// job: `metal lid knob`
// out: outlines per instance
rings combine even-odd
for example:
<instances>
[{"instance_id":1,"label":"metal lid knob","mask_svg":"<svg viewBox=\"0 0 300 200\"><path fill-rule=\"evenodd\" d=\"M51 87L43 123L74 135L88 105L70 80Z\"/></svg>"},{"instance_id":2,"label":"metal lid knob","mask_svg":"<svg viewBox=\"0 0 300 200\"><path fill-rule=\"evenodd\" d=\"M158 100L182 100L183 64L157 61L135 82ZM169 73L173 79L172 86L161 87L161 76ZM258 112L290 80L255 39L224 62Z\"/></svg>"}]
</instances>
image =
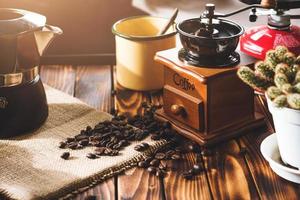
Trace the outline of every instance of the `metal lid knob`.
<instances>
[{"instance_id":1,"label":"metal lid knob","mask_svg":"<svg viewBox=\"0 0 300 200\"><path fill-rule=\"evenodd\" d=\"M211 3L209 3L205 5L205 9L209 11L214 11L215 9L215 5Z\"/></svg>"}]
</instances>

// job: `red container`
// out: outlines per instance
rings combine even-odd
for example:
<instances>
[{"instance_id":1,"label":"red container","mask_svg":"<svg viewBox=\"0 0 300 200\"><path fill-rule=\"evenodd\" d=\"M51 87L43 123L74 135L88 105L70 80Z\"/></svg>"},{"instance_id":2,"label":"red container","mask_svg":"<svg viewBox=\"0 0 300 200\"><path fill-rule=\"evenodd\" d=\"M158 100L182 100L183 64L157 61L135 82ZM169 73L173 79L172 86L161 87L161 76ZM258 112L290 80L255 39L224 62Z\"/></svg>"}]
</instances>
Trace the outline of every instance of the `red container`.
<instances>
[{"instance_id":1,"label":"red container","mask_svg":"<svg viewBox=\"0 0 300 200\"><path fill-rule=\"evenodd\" d=\"M289 50L297 55L300 55L300 27L291 25L289 30L282 30L272 29L265 25L262 26L254 27L248 30L241 36L240 41L240 47L242 51L249 55L261 60L265 60L265 55L268 50L273 49L278 45L282 45L286 46Z\"/></svg>"}]
</instances>

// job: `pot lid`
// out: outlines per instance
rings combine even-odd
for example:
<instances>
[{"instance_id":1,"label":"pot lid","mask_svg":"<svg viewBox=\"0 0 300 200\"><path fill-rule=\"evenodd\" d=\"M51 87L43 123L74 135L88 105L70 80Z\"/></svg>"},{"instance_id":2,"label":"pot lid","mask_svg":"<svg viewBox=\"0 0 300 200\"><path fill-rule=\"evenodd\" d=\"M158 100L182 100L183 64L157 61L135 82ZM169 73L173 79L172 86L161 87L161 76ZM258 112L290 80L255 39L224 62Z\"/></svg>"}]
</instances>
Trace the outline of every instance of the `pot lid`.
<instances>
[{"instance_id":1,"label":"pot lid","mask_svg":"<svg viewBox=\"0 0 300 200\"><path fill-rule=\"evenodd\" d=\"M20 9L4 8L0 8L0 35L15 35L23 33L29 31L39 29L45 26L46 22L46 17L37 13L32 12Z\"/></svg>"},{"instance_id":2,"label":"pot lid","mask_svg":"<svg viewBox=\"0 0 300 200\"><path fill-rule=\"evenodd\" d=\"M249 55L264 61L266 54L268 50L273 49L277 46L281 45L287 47L293 54L300 55L300 27L293 25L289 27L289 30L279 30L273 29L265 25L249 28L245 33L245 34L241 36L240 41L240 47L242 51Z\"/></svg>"}]
</instances>

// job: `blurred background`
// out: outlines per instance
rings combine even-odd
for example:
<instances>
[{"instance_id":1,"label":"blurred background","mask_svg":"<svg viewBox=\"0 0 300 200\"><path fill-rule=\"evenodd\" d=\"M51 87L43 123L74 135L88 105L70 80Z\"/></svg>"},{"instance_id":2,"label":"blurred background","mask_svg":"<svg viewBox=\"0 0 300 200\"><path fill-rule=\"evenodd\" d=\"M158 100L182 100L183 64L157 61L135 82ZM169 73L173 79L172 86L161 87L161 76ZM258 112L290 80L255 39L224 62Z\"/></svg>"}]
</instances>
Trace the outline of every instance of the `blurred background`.
<instances>
[{"instance_id":1,"label":"blurred background","mask_svg":"<svg viewBox=\"0 0 300 200\"><path fill-rule=\"evenodd\" d=\"M236 0L41 0L0 0L0 7L20 8L40 13L46 16L48 23L63 28L64 34L56 39L47 51L47 55L96 55L106 53L114 53L114 37L111 32L111 28L114 22L126 17L130 16L147 14L156 16L169 17L175 8L179 8L179 14L176 21L178 22L187 18L197 17L203 12L205 3L216 3L216 11L224 13L241 8L247 5ZM260 24L266 24L266 18L261 15L258 19L254 24L248 21L248 16L249 12L246 11L230 18L246 28L252 26ZM294 9L291 13L300 13L300 9ZM293 24L300 24L300 20L293 20Z\"/></svg>"}]
</instances>

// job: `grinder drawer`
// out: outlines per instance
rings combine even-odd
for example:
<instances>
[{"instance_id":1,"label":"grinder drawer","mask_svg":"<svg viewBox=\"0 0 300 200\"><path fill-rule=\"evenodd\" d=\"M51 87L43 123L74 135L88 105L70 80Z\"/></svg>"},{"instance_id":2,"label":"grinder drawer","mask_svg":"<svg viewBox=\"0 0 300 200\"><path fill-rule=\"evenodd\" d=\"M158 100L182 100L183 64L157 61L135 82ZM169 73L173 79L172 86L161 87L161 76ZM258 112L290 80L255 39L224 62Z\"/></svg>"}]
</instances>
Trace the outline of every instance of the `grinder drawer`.
<instances>
[{"instance_id":1,"label":"grinder drawer","mask_svg":"<svg viewBox=\"0 0 300 200\"><path fill-rule=\"evenodd\" d=\"M204 129L204 115L203 102L202 100L189 95L181 91L170 86L166 85L164 88L164 93L163 97L164 105L163 107L166 114L174 119L175 119L183 123L200 131Z\"/></svg>"}]
</instances>

